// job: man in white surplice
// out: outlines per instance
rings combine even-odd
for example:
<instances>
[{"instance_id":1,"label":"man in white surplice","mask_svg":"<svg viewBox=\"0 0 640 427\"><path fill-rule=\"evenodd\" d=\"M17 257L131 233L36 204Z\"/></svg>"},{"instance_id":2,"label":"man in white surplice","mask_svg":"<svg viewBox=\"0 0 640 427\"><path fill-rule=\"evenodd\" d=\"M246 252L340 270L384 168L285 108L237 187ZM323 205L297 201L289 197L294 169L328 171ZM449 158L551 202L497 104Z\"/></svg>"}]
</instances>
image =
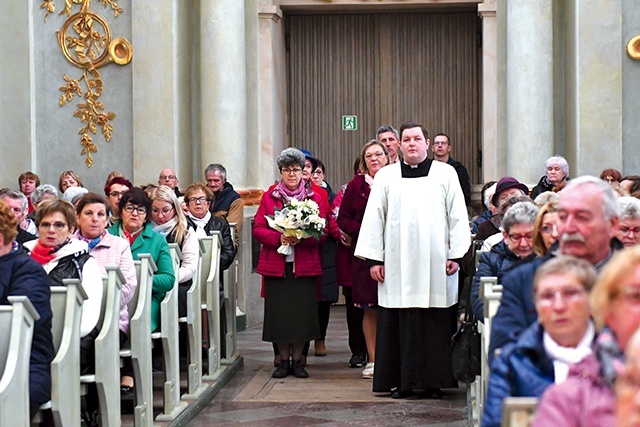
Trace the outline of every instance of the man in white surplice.
<instances>
[{"instance_id":1,"label":"man in white surplice","mask_svg":"<svg viewBox=\"0 0 640 427\"><path fill-rule=\"evenodd\" d=\"M470 244L470 234L464 197L454 168L444 162L436 162L426 157L429 143L427 130L421 125L408 121L400 129L403 161L383 168L376 174L368 201L354 255L369 260L371 277L378 282L379 311L373 391L382 392L392 391L391 397L404 398L412 395L417 390L423 390L425 397L442 398L441 388L458 387L451 371L451 336L455 333L458 296L457 260L465 254Z\"/></svg>"}]
</instances>

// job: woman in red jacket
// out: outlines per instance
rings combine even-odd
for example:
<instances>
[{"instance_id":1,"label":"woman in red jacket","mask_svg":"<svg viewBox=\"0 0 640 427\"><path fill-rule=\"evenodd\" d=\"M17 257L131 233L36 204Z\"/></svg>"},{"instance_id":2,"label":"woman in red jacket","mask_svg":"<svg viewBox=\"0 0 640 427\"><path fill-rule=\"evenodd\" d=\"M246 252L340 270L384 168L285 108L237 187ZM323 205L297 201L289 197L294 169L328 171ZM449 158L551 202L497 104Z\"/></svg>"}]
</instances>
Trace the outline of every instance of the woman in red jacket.
<instances>
[{"instance_id":1,"label":"woman in red jacket","mask_svg":"<svg viewBox=\"0 0 640 427\"><path fill-rule=\"evenodd\" d=\"M266 217L273 215L292 199L300 201L310 199L318 204L320 217L327 219L327 204L322 195L311 187L311 182L302 178L302 170L305 164L305 156L300 150L293 148L284 149L276 161L281 174L281 180L264 193L254 219L253 235L262 245L257 270L263 277L265 305L263 331L263 340L277 344L281 358L281 363L272 376L276 378L283 378L291 373L300 378L307 378L308 374L300 361L305 341L320 338L320 334L317 310L317 282L322 273L320 246L324 240L326 233L318 239L312 237L299 239L294 236L287 236L270 227ZM290 255L282 255L276 251L282 245L290 245L294 249Z\"/></svg>"},{"instance_id":2,"label":"woman in red jacket","mask_svg":"<svg viewBox=\"0 0 640 427\"><path fill-rule=\"evenodd\" d=\"M373 139L364 145L361 156L361 164L364 169L365 174L356 174L348 185L344 194L337 221L339 228L351 238L352 274L353 302L364 309L363 324L363 329L367 347L368 361L363 372L363 378L372 380L374 371L377 324L377 292L378 285L371 277L368 264L363 260L353 256L373 180L376 172L389 163L389 156L385 145Z\"/></svg>"}]
</instances>

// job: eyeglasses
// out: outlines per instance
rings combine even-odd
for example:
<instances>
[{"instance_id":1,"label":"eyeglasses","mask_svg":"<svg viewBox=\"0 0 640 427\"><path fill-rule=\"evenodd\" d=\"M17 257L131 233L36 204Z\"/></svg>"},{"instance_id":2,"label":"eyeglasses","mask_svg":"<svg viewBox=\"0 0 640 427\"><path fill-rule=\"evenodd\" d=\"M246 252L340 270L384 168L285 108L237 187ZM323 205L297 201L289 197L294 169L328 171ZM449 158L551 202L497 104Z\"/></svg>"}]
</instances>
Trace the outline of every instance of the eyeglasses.
<instances>
[{"instance_id":1,"label":"eyeglasses","mask_svg":"<svg viewBox=\"0 0 640 427\"><path fill-rule=\"evenodd\" d=\"M368 160L375 157L375 158L379 158L384 157L384 153L382 152L378 152L374 153L370 153L366 155L365 154L365 159Z\"/></svg>"},{"instance_id":2,"label":"eyeglasses","mask_svg":"<svg viewBox=\"0 0 640 427\"><path fill-rule=\"evenodd\" d=\"M629 227L624 226L620 226L618 229L618 231L624 235L628 235L632 233L635 235L639 235L640 233L640 227L629 228Z\"/></svg>"},{"instance_id":3,"label":"eyeglasses","mask_svg":"<svg viewBox=\"0 0 640 427\"><path fill-rule=\"evenodd\" d=\"M126 191L113 191L109 193L109 196L112 197L118 197L118 196L122 197L128 190Z\"/></svg>"},{"instance_id":4,"label":"eyeglasses","mask_svg":"<svg viewBox=\"0 0 640 427\"><path fill-rule=\"evenodd\" d=\"M135 206L130 204L126 204L123 210L129 213L138 212L136 213L140 215L144 215L148 212L147 211L146 207L142 206Z\"/></svg>"},{"instance_id":5,"label":"eyeglasses","mask_svg":"<svg viewBox=\"0 0 640 427\"><path fill-rule=\"evenodd\" d=\"M564 289L555 291L544 291L537 294L537 300L539 304L549 306L553 305L555 302L557 297L560 296L563 302L568 302L576 300L580 297L585 293L585 289L578 287L569 287Z\"/></svg>"},{"instance_id":6,"label":"eyeglasses","mask_svg":"<svg viewBox=\"0 0 640 427\"><path fill-rule=\"evenodd\" d=\"M176 179L176 176L172 175L162 175L158 178L160 178L160 180L172 180Z\"/></svg>"},{"instance_id":7,"label":"eyeglasses","mask_svg":"<svg viewBox=\"0 0 640 427\"><path fill-rule=\"evenodd\" d=\"M192 197L187 199L187 201L190 203L198 203L202 204L208 201L206 197Z\"/></svg>"},{"instance_id":8,"label":"eyeglasses","mask_svg":"<svg viewBox=\"0 0 640 427\"><path fill-rule=\"evenodd\" d=\"M60 231L66 228L67 224L63 222L56 222L52 223L46 222L42 222L37 226L40 228L46 230L50 229L53 226L56 231Z\"/></svg>"},{"instance_id":9,"label":"eyeglasses","mask_svg":"<svg viewBox=\"0 0 640 427\"><path fill-rule=\"evenodd\" d=\"M301 168L284 168L280 170L282 174L295 175L299 174L303 171L302 170Z\"/></svg>"},{"instance_id":10,"label":"eyeglasses","mask_svg":"<svg viewBox=\"0 0 640 427\"><path fill-rule=\"evenodd\" d=\"M161 209L163 210L157 209L152 209L152 213L156 215L160 215L161 214L164 216L168 215L174 210L173 206L172 208L166 209Z\"/></svg>"},{"instance_id":11,"label":"eyeglasses","mask_svg":"<svg viewBox=\"0 0 640 427\"><path fill-rule=\"evenodd\" d=\"M437 146L437 145L441 145L446 146L444 145L449 145L449 143L445 141L434 141L432 144L432 145Z\"/></svg>"},{"instance_id":12,"label":"eyeglasses","mask_svg":"<svg viewBox=\"0 0 640 427\"><path fill-rule=\"evenodd\" d=\"M533 236L530 234L518 235L520 234L508 234L508 236L509 240L513 243L519 243L523 238L527 241L531 241Z\"/></svg>"},{"instance_id":13,"label":"eyeglasses","mask_svg":"<svg viewBox=\"0 0 640 427\"><path fill-rule=\"evenodd\" d=\"M636 305L640 304L640 288L636 287L626 288L618 291L613 297L616 298L620 298L626 302L632 305Z\"/></svg>"}]
</instances>

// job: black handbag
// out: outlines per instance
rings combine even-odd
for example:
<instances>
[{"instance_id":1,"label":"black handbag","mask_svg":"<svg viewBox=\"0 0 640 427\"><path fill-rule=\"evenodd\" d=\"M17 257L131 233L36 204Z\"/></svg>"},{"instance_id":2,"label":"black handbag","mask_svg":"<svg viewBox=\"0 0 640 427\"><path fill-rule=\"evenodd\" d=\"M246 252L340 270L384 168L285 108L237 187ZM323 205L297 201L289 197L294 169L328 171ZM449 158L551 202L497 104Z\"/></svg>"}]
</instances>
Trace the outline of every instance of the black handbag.
<instances>
[{"instance_id":1,"label":"black handbag","mask_svg":"<svg viewBox=\"0 0 640 427\"><path fill-rule=\"evenodd\" d=\"M480 353L481 347L481 338L477 326L477 321L471 310L470 294L466 301L465 311L463 320L458 330L452 337L452 361L453 375L455 379L462 383L472 383L481 372L481 357Z\"/></svg>"}]
</instances>

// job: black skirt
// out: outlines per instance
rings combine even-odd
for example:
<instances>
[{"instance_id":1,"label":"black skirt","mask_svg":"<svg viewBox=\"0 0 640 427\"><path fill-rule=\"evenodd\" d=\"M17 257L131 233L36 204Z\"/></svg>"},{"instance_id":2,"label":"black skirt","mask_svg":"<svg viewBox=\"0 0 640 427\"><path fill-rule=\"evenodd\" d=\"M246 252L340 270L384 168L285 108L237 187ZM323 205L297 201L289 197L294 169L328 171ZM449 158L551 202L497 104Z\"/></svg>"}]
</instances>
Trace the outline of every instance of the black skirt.
<instances>
[{"instance_id":1,"label":"black skirt","mask_svg":"<svg viewBox=\"0 0 640 427\"><path fill-rule=\"evenodd\" d=\"M457 305L446 308L418 308L392 309L380 307L378 313L376 348L376 357L373 384L373 392L386 392L398 387L403 390L418 390L430 388L456 388L459 384L452 375L451 352L451 337L455 333Z\"/></svg>"},{"instance_id":2,"label":"black skirt","mask_svg":"<svg viewBox=\"0 0 640 427\"><path fill-rule=\"evenodd\" d=\"M292 269L292 263L287 263L285 271L285 277L281 278L275 277L264 277L264 309L263 340L275 343L300 343L320 338L320 333L317 304L317 277L294 277Z\"/></svg>"}]
</instances>

